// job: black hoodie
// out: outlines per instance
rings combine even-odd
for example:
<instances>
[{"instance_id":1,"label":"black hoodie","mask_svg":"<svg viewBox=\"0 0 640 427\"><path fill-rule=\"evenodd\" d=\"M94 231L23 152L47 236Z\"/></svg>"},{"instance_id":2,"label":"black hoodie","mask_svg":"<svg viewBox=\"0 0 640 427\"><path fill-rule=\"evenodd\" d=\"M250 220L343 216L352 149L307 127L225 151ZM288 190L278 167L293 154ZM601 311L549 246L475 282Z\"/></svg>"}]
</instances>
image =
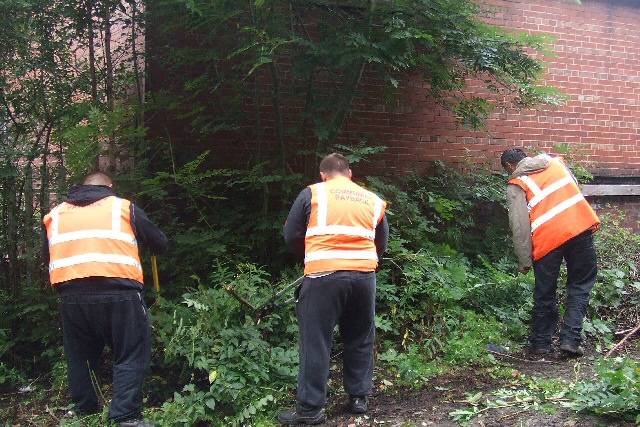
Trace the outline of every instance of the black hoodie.
<instances>
[{"instance_id":1,"label":"black hoodie","mask_svg":"<svg viewBox=\"0 0 640 427\"><path fill-rule=\"evenodd\" d=\"M55 288L63 295L100 292L111 292L126 289L142 290L142 284L135 280L131 279L100 277L87 277L89 278L76 279L58 284ZM167 237L147 216L143 210L131 202L131 222L137 241L149 249L152 253L157 254L165 252L168 245ZM85 206L107 197L115 195L111 187L96 185L79 185L71 188L66 202L78 206ZM46 232L43 228L43 262L48 266L50 261L49 246Z\"/></svg>"}]
</instances>

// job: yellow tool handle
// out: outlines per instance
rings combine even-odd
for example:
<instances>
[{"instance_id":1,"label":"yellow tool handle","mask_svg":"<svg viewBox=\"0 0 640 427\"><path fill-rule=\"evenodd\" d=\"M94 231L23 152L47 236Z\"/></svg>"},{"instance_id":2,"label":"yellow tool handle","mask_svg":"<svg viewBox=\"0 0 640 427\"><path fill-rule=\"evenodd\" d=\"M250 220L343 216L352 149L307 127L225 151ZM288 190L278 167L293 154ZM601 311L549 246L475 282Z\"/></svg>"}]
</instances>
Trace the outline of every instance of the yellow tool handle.
<instances>
[{"instance_id":1,"label":"yellow tool handle","mask_svg":"<svg viewBox=\"0 0 640 427\"><path fill-rule=\"evenodd\" d=\"M154 255L152 255L151 258L152 273L155 292L159 294L160 292L160 287L158 273L157 261L157 257Z\"/></svg>"}]
</instances>

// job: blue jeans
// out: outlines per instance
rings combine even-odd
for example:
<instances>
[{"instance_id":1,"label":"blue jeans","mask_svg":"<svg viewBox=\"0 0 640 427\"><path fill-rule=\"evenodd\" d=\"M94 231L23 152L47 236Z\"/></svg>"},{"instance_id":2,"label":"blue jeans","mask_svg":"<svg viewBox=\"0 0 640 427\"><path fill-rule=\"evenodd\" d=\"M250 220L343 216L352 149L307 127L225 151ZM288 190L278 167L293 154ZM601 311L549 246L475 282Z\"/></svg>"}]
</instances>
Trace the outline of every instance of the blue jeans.
<instances>
[{"instance_id":1,"label":"blue jeans","mask_svg":"<svg viewBox=\"0 0 640 427\"><path fill-rule=\"evenodd\" d=\"M533 347L544 348L551 346L552 336L556 329L559 316L557 305L557 281L563 258L566 262L567 270L567 294L565 314L559 335L561 343L568 343L572 345L579 345L582 340L582 325L588 306L590 293L596 281L597 269L596 254L593 242L593 232L589 230L572 239L534 263L535 284L534 295L534 304L530 342Z\"/></svg>"},{"instance_id":2,"label":"blue jeans","mask_svg":"<svg viewBox=\"0 0 640 427\"><path fill-rule=\"evenodd\" d=\"M149 365L151 350L151 332L148 311L139 292L134 290L124 289L118 292L80 294L60 297L60 310L63 326L64 351L67 362L69 383L72 399L78 412L83 415L98 412L100 408L91 378L91 371L96 371L105 345L111 347L113 358L113 396L108 417L114 421L122 421L140 417L142 409L142 387L146 371Z\"/></svg>"},{"instance_id":3,"label":"blue jeans","mask_svg":"<svg viewBox=\"0 0 640 427\"><path fill-rule=\"evenodd\" d=\"M338 271L326 276L315 278L305 278L300 291L296 309L299 326L299 345L300 361L297 394L297 405L299 410L313 410L324 406L326 402L326 390L329 373L333 333L334 327L338 324L344 345L343 354L343 381L346 392L352 396L365 396L371 393L373 386L373 369L374 365L373 350L375 338L375 293L376 281L375 272Z\"/></svg>"}]
</instances>

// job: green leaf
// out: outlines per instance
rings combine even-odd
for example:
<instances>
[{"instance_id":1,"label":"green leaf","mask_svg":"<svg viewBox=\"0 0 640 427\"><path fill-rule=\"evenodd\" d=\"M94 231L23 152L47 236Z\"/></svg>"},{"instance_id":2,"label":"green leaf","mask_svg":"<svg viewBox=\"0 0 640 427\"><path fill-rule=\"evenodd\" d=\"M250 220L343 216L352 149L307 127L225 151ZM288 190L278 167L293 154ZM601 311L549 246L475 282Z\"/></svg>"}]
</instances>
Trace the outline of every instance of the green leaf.
<instances>
[{"instance_id":1,"label":"green leaf","mask_svg":"<svg viewBox=\"0 0 640 427\"><path fill-rule=\"evenodd\" d=\"M215 411L216 403L215 399L211 398L205 401L205 405L210 409Z\"/></svg>"}]
</instances>

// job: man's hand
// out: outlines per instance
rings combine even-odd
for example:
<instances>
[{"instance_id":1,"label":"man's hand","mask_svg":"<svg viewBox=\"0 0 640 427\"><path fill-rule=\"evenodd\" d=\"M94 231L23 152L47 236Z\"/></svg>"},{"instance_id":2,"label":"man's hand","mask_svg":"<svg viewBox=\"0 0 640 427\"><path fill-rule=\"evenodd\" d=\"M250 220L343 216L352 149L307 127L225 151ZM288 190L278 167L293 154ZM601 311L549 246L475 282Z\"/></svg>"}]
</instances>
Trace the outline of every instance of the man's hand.
<instances>
[{"instance_id":1,"label":"man's hand","mask_svg":"<svg viewBox=\"0 0 640 427\"><path fill-rule=\"evenodd\" d=\"M525 266L523 267L519 267L518 271L522 274L527 274L531 268L531 266Z\"/></svg>"}]
</instances>

